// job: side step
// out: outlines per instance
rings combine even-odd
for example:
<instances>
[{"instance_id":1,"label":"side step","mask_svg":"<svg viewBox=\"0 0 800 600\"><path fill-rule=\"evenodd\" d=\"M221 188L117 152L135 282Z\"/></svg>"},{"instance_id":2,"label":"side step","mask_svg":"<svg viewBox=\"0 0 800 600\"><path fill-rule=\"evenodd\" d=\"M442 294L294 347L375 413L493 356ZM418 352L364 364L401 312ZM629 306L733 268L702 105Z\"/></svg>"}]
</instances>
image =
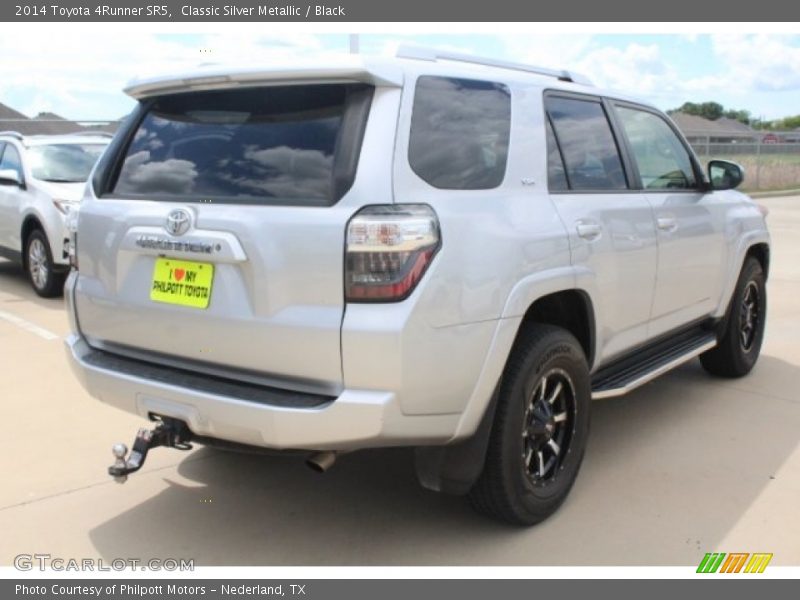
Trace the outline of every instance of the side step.
<instances>
[{"instance_id":1,"label":"side step","mask_svg":"<svg viewBox=\"0 0 800 600\"><path fill-rule=\"evenodd\" d=\"M592 399L608 398L623 395L686 362L717 345L716 335L705 328L697 327L683 333L644 347L632 354L617 360L597 371L592 378Z\"/></svg>"}]
</instances>

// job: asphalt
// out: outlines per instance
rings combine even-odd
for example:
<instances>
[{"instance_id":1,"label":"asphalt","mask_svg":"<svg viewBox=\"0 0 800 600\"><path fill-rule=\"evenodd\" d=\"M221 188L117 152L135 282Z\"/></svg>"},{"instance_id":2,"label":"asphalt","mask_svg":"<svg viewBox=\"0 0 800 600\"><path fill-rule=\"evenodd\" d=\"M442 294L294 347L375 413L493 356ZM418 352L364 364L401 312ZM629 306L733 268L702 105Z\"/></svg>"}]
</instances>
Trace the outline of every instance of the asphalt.
<instances>
[{"instance_id":1,"label":"asphalt","mask_svg":"<svg viewBox=\"0 0 800 600\"><path fill-rule=\"evenodd\" d=\"M16 266L0 260L0 469L0 565L10 565L18 554L46 553L61 558L194 559L196 565L696 565L706 552L773 552L773 565L800 565L800 395L800 197L761 199L769 207L773 246L766 339L758 365L749 377L731 381L707 377L696 360L627 396L594 402L591 437L584 465L572 493L557 514L537 527L518 530L475 515L464 499L436 495L417 486L410 452L402 449L359 452L342 457L333 470L321 476L305 468L299 458L251 456L201 448L188 452L156 449L142 471L120 486L105 475L114 441L130 442L143 421L97 402L85 394L69 371L60 339L69 331L62 300L37 299Z\"/></svg>"}]
</instances>

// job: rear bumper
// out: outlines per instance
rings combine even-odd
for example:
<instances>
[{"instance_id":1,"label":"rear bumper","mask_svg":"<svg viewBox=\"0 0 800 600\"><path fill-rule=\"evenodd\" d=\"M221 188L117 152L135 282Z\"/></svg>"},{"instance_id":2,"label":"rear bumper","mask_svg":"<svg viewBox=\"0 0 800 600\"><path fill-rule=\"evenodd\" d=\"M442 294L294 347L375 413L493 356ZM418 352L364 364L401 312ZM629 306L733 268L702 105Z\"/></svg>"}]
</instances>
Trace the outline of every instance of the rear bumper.
<instances>
[{"instance_id":1,"label":"rear bumper","mask_svg":"<svg viewBox=\"0 0 800 600\"><path fill-rule=\"evenodd\" d=\"M401 410L395 394L387 391L346 389L336 398L326 402L309 401L287 407L286 402L273 402L268 393L266 397L243 399L239 390L221 387L209 389L171 384L147 369L128 364L123 368L110 361L97 360L96 353L80 335L72 334L65 341L68 358L73 371L84 387L91 395L108 404L146 418L152 414L171 417L185 421L194 434L245 444L277 449L348 450L371 447L445 444L452 439L457 429L461 415L405 415Z\"/></svg>"}]
</instances>

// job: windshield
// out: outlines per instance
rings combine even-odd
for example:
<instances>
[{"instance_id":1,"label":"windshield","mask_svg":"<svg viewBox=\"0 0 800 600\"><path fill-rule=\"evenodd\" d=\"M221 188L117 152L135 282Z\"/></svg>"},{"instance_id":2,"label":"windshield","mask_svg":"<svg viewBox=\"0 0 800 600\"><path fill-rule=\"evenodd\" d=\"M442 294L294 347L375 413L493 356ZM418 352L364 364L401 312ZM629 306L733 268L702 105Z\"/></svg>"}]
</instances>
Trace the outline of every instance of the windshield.
<instances>
[{"instance_id":1,"label":"windshield","mask_svg":"<svg viewBox=\"0 0 800 600\"><path fill-rule=\"evenodd\" d=\"M94 165L97 161L105 148L107 144L94 143L90 144L52 144L32 146L29 150L31 173L34 178L45 181L63 183L77 183L86 181Z\"/></svg>"}]
</instances>

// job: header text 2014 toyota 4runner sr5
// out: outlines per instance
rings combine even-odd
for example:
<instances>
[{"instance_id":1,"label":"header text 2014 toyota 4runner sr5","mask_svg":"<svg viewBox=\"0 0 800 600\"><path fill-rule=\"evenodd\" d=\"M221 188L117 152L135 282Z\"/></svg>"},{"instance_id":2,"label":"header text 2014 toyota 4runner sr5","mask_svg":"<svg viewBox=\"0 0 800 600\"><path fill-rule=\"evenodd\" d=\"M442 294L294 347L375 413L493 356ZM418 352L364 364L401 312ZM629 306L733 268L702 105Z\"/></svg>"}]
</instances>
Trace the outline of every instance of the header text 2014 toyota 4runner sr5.
<instances>
[{"instance_id":1,"label":"header text 2014 toyota 4runner sr5","mask_svg":"<svg viewBox=\"0 0 800 600\"><path fill-rule=\"evenodd\" d=\"M738 165L718 160L703 168L670 119L649 104L601 90L573 73L409 48L394 59L346 58L274 67L214 68L133 82L126 91L139 102L94 171L79 213L73 270L66 287L73 332L66 343L75 372L90 394L109 404L159 422L153 431L141 430L130 453L120 443L110 473L123 481L156 445L187 447L188 442L308 452L310 464L324 471L342 451L385 446L414 446L418 478L426 488L469 495L476 509L512 523L534 524L556 511L575 481L588 439L591 399L621 395L696 356L714 376L746 375L758 358L765 324L769 239L762 208L735 189L744 176Z\"/></svg>"}]
</instances>

